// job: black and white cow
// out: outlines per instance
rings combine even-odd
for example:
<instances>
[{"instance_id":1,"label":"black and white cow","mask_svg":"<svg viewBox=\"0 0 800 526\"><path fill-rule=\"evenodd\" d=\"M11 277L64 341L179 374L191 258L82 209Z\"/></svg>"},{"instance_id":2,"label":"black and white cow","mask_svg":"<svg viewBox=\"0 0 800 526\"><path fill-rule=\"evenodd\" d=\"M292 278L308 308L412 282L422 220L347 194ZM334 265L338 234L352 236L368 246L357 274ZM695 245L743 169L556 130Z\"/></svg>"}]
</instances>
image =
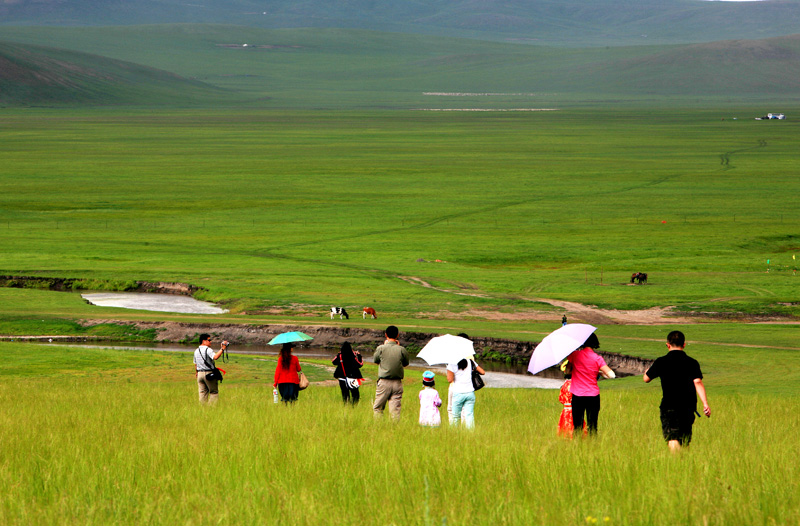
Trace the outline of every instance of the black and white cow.
<instances>
[{"instance_id":1,"label":"black and white cow","mask_svg":"<svg viewBox=\"0 0 800 526\"><path fill-rule=\"evenodd\" d=\"M331 307L330 312L330 316L332 320L336 314L340 315L340 319L344 318L345 319L349 319L349 315L344 307Z\"/></svg>"}]
</instances>

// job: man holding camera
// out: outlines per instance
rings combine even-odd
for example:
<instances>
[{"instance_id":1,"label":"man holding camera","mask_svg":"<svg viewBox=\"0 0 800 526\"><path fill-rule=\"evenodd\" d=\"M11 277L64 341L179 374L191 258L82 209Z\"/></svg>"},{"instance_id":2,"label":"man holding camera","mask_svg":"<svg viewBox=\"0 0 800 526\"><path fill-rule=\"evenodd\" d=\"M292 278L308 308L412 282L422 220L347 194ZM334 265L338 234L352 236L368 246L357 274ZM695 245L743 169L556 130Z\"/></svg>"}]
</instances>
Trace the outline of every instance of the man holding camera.
<instances>
[{"instance_id":1,"label":"man holding camera","mask_svg":"<svg viewBox=\"0 0 800 526\"><path fill-rule=\"evenodd\" d=\"M228 342L223 340L220 350L215 353L211 347L212 337L206 333L199 335L200 345L194 352L194 362L196 369L196 376L198 387L200 403L209 403L214 404L217 402L219 394L218 386L220 380L214 377L213 372L216 367L214 361L220 357L227 348Z\"/></svg>"}]
</instances>

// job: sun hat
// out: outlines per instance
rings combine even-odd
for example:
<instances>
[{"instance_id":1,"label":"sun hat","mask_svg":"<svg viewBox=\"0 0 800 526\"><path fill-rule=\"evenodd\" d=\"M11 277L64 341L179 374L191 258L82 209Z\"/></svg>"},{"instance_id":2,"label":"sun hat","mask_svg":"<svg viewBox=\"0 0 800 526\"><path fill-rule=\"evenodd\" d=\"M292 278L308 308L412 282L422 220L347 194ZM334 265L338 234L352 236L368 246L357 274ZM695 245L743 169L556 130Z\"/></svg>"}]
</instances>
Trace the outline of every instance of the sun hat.
<instances>
[{"instance_id":1,"label":"sun hat","mask_svg":"<svg viewBox=\"0 0 800 526\"><path fill-rule=\"evenodd\" d=\"M435 375L432 371L426 370L422 375L423 379L426 380L434 380L432 379L436 376Z\"/></svg>"}]
</instances>

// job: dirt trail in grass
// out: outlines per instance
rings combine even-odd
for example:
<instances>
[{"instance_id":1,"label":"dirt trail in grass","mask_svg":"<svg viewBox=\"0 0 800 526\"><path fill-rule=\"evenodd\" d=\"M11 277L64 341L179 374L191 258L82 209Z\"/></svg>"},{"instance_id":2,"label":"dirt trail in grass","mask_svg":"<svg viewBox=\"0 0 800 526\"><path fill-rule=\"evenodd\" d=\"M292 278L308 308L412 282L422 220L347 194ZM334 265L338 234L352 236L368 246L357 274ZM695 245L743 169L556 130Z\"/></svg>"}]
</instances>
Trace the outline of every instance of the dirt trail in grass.
<instances>
[{"instance_id":1,"label":"dirt trail in grass","mask_svg":"<svg viewBox=\"0 0 800 526\"><path fill-rule=\"evenodd\" d=\"M479 317L498 320L541 321L559 319L565 314L570 322L581 322L602 325L624 324L629 325L653 325L698 323L697 319L681 317L671 315L672 307L656 307L644 310L622 310L602 309L592 306L574 302L535 297L516 297L512 299L548 304L563 310L556 313L532 310L512 313L502 313L478 310L473 310L458 314L454 313L447 313L447 317ZM482 298L501 298L485 293L480 293L470 289L454 290L434 286L420 278L412 276L398 276L403 280L411 284L451 294Z\"/></svg>"},{"instance_id":2,"label":"dirt trail in grass","mask_svg":"<svg viewBox=\"0 0 800 526\"><path fill-rule=\"evenodd\" d=\"M620 310L600 309L595 307L572 302L542 298L530 298L530 300L549 304L564 309L568 318L572 317L584 322L605 325L613 324L642 325L677 324L694 323L696 320L671 315L672 307L656 307L644 310Z\"/></svg>"}]
</instances>

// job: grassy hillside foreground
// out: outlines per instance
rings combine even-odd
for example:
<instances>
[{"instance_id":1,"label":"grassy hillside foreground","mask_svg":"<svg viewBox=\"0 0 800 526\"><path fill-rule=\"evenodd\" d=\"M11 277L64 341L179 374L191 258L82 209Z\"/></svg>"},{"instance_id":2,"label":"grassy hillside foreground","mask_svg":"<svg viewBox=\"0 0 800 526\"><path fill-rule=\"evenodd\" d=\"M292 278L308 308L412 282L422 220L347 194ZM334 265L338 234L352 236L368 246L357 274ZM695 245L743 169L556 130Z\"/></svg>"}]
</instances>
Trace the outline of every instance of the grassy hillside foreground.
<instances>
[{"instance_id":1,"label":"grassy hillside foreground","mask_svg":"<svg viewBox=\"0 0 800 526\"><path fill-rule=\"evenodd\" d=\"M409 371L400 424L373 420L370 403L375 383L362 386L364 402L356 408L342 407L337 386L313 383L293 408L272 404L270 385L275 361L233 355L216 409L198 407L189 354L61 349L6 343L0 346L6 365L0 373L1 484L9 490L0 507L2 524L303 524L345 523L415 525L496 524L642 524L663 525L796 524L800 504L794 482L800 474L790 455L797 447L797 404L796 356L786 367L746 371L722 357L737 350L696 345L691 351L703 364L713 415L696 423L692 447L678 456L670 455L660 436L658 409L659 385L644 385L638 377L601 383L600 433L596 439L569 441L555 437L560 409L555 390L485 389L477 394L475 432L450 428L422 429L416 425L420 371ZM331 372L303 363L313 382L329 378ZM375 369L366 366L365 376L375 379ZM440 378L438 391L447 393Z\"/></svg>"}]
</instances>

